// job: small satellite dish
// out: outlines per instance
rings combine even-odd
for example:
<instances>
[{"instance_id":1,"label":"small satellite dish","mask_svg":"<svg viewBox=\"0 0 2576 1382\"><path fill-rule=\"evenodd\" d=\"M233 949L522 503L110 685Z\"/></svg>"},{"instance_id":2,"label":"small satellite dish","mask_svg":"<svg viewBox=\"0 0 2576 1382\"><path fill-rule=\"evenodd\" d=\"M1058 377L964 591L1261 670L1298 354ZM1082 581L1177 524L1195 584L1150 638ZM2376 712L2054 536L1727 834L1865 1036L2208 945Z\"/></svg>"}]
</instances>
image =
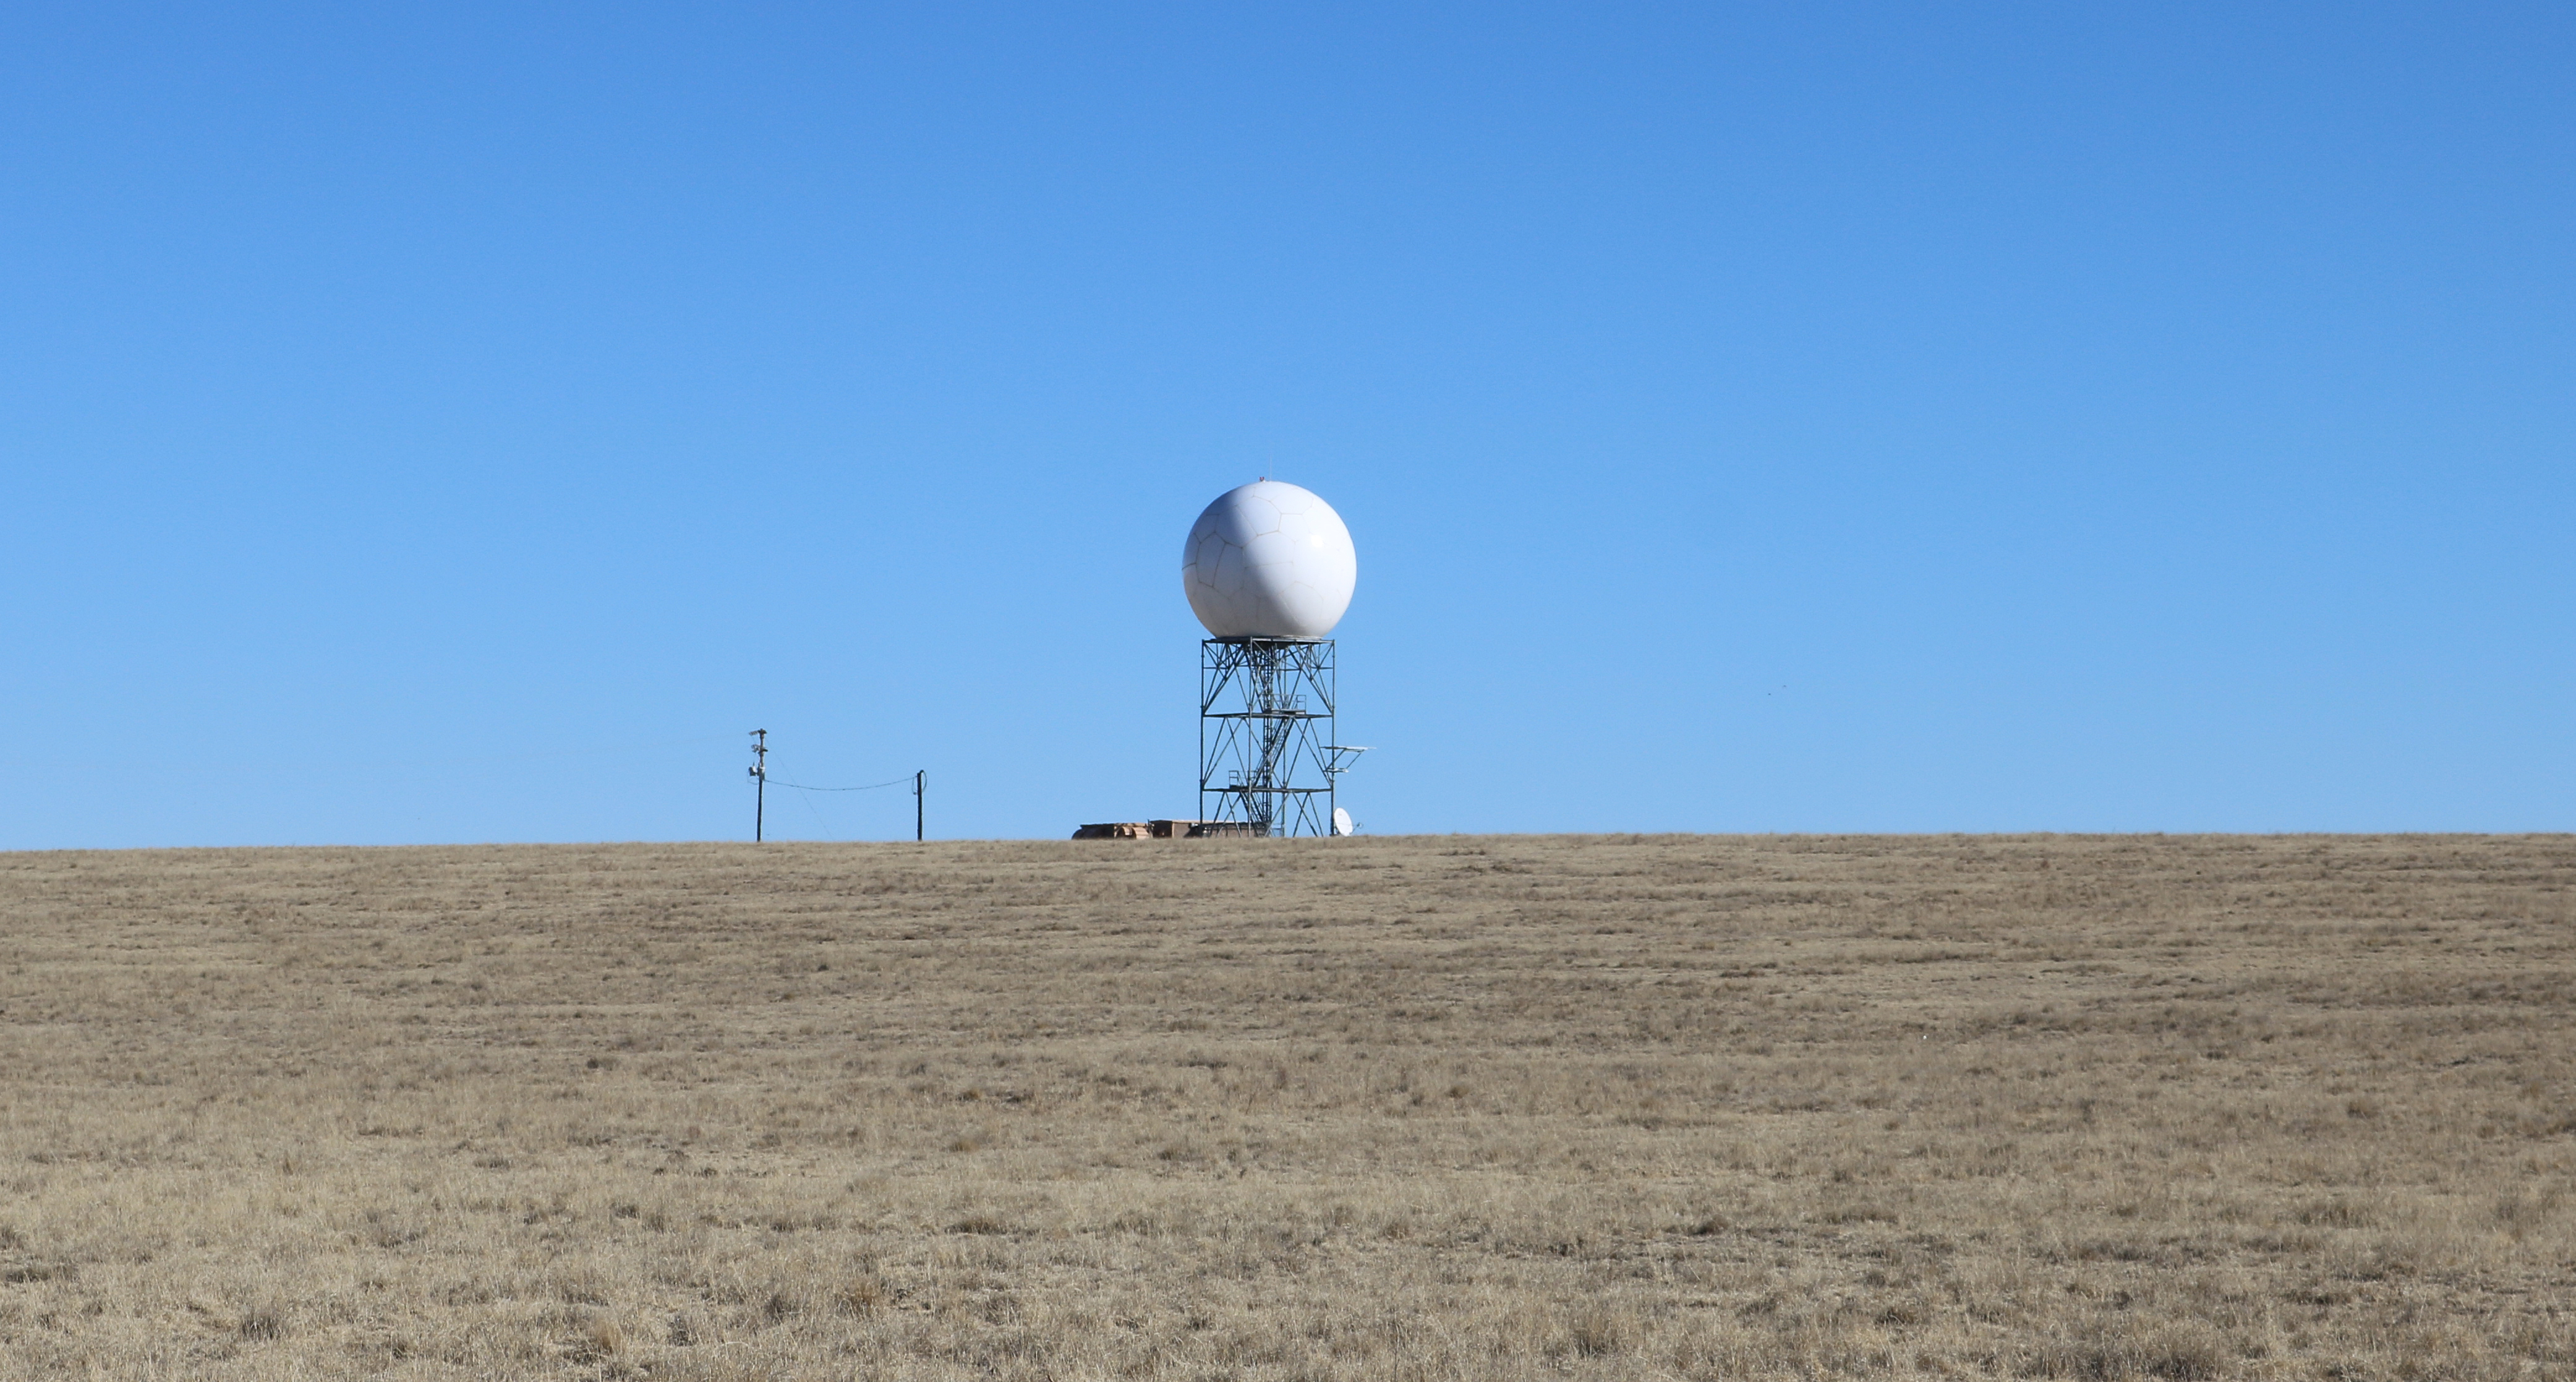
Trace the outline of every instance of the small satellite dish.
<instances>
[{"instance_id":1,"label":"small satellite dish","mask_svg":"<svg viewBox=\"0 0 2576 1382\"><path fill-rule=\"evenodd\" d=\"M1332 812L1332 833L1336 836L1350 836L1355 834L1355 824L1347 809L1335 807Z\"/></svg>"}]
</instances>

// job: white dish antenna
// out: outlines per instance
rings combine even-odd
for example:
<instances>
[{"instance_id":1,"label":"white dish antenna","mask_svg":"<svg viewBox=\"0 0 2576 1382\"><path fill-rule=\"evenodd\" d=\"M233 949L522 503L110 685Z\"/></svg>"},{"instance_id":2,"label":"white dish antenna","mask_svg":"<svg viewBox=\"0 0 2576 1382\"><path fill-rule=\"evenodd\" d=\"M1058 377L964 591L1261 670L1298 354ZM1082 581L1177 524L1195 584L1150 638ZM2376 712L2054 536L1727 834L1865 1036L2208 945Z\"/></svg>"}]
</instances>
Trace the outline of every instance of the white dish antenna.
<instances>
[{"instance_id":1,"label":"white dish antenna","mask_svg":"<svg viewBox=\"0 0 2576 1382\"><path fill-rule=\"evenodd\" d=\"M1184 553L1183 582L1193 612L1214 638L1321 639L1329 634L1346 611L1356 586L1356 554L1349 532L1337 513L1323 499L1296 485L1265 479L1225 492L1204 510L1191 530Z\"/></svg>"},{"instance_id":2,"label":"white dish antenna","mask_svg":"<svg viewBox=\"0 0 2576 1382\"><path fill-rule=\"evenodd\" d=\"M1356 826L1347 809L1335 807L1332 812L1332 834L1336 836L1350 836L1356 834Z\"/></svg>"}]
</instances>

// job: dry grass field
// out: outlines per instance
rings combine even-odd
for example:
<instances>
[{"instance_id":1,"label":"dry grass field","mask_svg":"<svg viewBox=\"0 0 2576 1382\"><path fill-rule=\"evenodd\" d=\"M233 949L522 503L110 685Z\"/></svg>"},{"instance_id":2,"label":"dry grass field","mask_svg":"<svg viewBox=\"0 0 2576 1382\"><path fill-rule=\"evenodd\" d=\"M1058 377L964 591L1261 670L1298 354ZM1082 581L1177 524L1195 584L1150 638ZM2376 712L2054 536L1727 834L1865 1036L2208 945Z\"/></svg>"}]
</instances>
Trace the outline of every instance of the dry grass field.
<instances>
[{"instance_id":1,"label":"dry grass field","mask_svg":"<svg viewBox=\"0 0 2576 1382\"><path fill-rule=\"evenodd\" d=\"M0 854L0 1376L464 1378L2576 1378L2576 838L1572 837L1159 842L253 850Z\"/></svg>"}]
</instances>

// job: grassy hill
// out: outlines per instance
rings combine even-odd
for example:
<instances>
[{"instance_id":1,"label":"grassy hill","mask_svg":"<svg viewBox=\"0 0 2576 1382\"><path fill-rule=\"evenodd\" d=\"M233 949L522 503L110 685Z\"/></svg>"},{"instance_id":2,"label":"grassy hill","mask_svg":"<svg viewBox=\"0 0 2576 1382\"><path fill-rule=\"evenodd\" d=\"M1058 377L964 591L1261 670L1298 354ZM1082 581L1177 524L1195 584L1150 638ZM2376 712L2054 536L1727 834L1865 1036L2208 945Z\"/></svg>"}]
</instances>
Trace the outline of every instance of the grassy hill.
<instances>
[{"instance_id":1,"label":"grassy hill","mask_svg":"<svg viewBox=\"0 0 2576 1382\"><path fill-rule=\"evenodd\" d=\"M2570 1378L2576 1355L2576 838L2550 837L1614 837L235 850L0 855L0 1374L97 1376L1319 1378L1717 1377Z\"/></svg>"}]
</instances>

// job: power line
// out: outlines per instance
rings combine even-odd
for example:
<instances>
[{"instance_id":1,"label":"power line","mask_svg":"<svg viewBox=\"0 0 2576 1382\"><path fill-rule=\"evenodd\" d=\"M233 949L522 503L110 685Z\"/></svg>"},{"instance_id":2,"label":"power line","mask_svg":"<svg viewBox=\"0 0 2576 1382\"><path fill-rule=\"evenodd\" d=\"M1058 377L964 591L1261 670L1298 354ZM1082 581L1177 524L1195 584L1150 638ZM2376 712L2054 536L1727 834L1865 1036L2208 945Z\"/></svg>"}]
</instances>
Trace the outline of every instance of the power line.
<instances>
[{"instance_id":1,"label":"power line","mask_svg":"<svg viewBox=\"0 0 2576 1382\"><path fill-rule=\"evenodd\" d=\"M837 793L870 791L905 785L911 786L916 808L916 843L925 838L926 823L926 769L905 777L878 783L853 786L824 787L780 781L778 785L809 793ZM767 779L765 774L757 774L765 785ZM799 798L807 801L811 810L810 798Z\"/></svg>"},{"instance_id":2,"label":"power line","mask_svg":"<svg viewBox=\"0 0 2576 1382\"><path fill-rule=\"evenodd\" d=\"M880 790L909 784L915 798L916 842L922 841L925 831L926 769L901 778L876 783L845 786L822 786L781 781L778 785L805 793L844 793ZM766 730L752 731L754 761L748 772L756 786L755 813L755 842L762 838L763 807L766 787L770 781L766 764ZM820 821L821 817L808 798L801 798Z\"/></svg>"},{"instance_id":3,"label":"power line","mask_svg":"<svg viewBox=\"0 0 2576 1382\"><path fill-rule=\"evenodd\" d=\"M496 754L473 754L418 758L332 758L331 769L376 780L397 773L467 767L631 755L653 750L698 745L733 737L732 732L687 737L602 741L582 746ZM275 771L277 762L171 762L159 759L135 760L88 758L79 760L13 755L0 756L0 767L36 771L68 771L76 766L95 770L107 765L138 779L143 775L251 775Z\"/></svg>"},{"instance_id":4,"label":"power line","mask_svg":"<svg viewBox=\"0 0 2576 1382\"><path fill-rule=\"evenodd\" d=\"M915 780L915 775L907 775L906 777L875 784L846 787L817 787L780 781L776 785L811 792L848 792L874 790L900 785L912 784Z\"/></svg>"},{"instance_id":5,"label":"power line","mask_svg":"<svg viewBox=\"0 0 2576 1382\"><path fill-rule=\"evenodd\" d=\"M810 794L801 794L797 799L807 807L809 814L814 817L825 838L829 838L833 832L832 823L823 817L818 807L813 804Z\"/></svg>"}]
</instances>

